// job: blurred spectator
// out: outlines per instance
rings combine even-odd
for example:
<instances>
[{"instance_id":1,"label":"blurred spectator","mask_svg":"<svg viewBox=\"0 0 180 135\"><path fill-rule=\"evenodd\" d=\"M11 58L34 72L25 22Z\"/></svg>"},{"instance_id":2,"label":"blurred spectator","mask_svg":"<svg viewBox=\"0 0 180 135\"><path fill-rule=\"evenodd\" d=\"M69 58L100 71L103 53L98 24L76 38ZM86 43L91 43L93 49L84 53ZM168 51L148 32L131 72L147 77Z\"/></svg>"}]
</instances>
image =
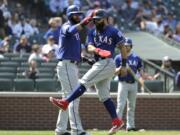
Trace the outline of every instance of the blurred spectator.
<instances>
[{"instance_id":1,"label":"blurred spectator","mask_svg":"<svg viewBox=\"0 0 180 135\"><path fill-rule=\"evenodd\" d=\"M41 49L39 45L38 44L34 44L32 47L32 52L28 59L28 63L31 63L31 61L35 61L42 60Z\"/></svg>"},{"instance_id":2,"label":"blurred spectator","mask_svg":"<svg viewBox=\"0 0 180 135\"><path fill-rule=\"evenodd\" d=\"M47 53L47 49L52 48L52 49L54 53L55 56L58 50L58 45L56 44L55 43L54 37L53 36L49 36L47 42L47 44L43 45L42 50L42 54L46 54Z\"/></svg>"},{"instance_id":3,"label":"blurred spectator","mask_svg":"<svg viewBox=\"0 0 180 135\"><path fill-rule=\"evenodd\" d=\"M24 35L22 35L20 39L19 43L15 44L14 47L14 52L17 53L23 54L24 53L30 53L31 51L31 47L29 43L28 42L28 38Z\"/></svg>"},{"instance_id":4,"label":"blurred spectator","mask_svg":"<svg viewBox=\"0 0 180 135\"><path fill-rule=\"evenodd\" d=\"M0 10L2 10L4 18L6 19L4 20L9 20L7 19L11 18L11 12L9 11L8 2L7 0L1 0L4 1L0 3Z\"/></svg>"},{"instance_id":5,"label":"blurred spectator","mask_svg":"<svg viewBox=\"0 0 180 135\"><path fill-rule=\"evenodd\" d=\"M30 24L32 27L33 31L33 35L35 35L39 34L39 30L38 26L37 21L36 19L32 19L30 20Z\"/></svg>"},{"instance_id":6,"label":"blurred spectator","mask_svg":"<svg viewBox=\"0 0 180 135\"><path fill-rule=\"evenodd\" d=\"M52 13L52 16L62 16L63 13L65 13L65 10L68 6L68 0L50 0L49 5L50 12Z\"/></svg>"},{"instance_id":7,"label":"blurred spectator","mask_svg":"<svg viewBox=\"0 0 180 135\"><path fill-rule=\"evenodd\" d=\"M52 47L48 46L47 45L45 49L44 47L43 58L42 59L46 62L47 62L51 61L54 57L54 52Z\"/></svg>"},{"instance_id":8,"label":"blurred spectator","mask_svg":"<svg viewBox=\"0 0 180 135\"><path fill-rule=\"evenodd\" d=\"M59 40L60 31L62 23L62 19L59 17L54 17L56 18L51 18L48 23L50 27L48 30L45 34L43 38L47 41L47 40L49 36L53 36L56 44L58 44Z\"/></svg>"},{"instance_id":9,"label":"blurred spectator","mask_svg":"<svg viewBox=\"0 0 180 135\"><path fill-rule=\"evenodd\" d=\"M176 73L175 69L172 67L172 58L171 60L168 56L164 56L162 62L161 68L175 75ZM160 77L160 73L157 73L154 75L154 79L156 79Z\"/></svg>"},{"instance_id":10,"label":"blurred spectator","mask_svg":"<svg viewBox=\"0 0 180 135\"><path fill-rule=\"evenodd\" d=\"M0 39L3 39L5 36L5 32L4 28L5 24L5 18L4 18L2 10L0 10Z\"/></svg>"},{"instance_id":11,"label":"blurred spectator","mask_svg":"<svg viewBox=\"0 0 180 135\"><path fill-rule=\"evenodd\" d=\"M17 13L21 16L24 16L25 10L21 4L22 3L16 3L15 7L15 11L13 11Z\"/></svg>"},{"instance_id":12,"label":"blurred spectator","mask_svg":"<svg viewBox=\"0 0 180 135\"><path fill-rule=\"evenodd\" d=\"M136 2L132 0L126 0L122 7L122 11L121 12L122 16L125 20L125 21L129 22L133 20L134 20L135 16L137 12L137 9L139 6L138 2Z\"/></svg>"},{"instance_id":13,"label":"blurred spectator","mask_svg":"<svg viewBox=\"0 0 180 135\"><path fill-rule=\"evenodd\" d=\"M166 38L172 38L173 32L173 31L170 27L169 25L164 25L164 29L163 34L165 37Z\"/></svg>"},{"instance_id":14,"label":"blurred spectator","mask_svg":"<svg viewBox=\"0 0 180 135\"><path fill-rule=\"evenodd\" d=\"M178 72L175 79L175 83L178 90L180 90L180 72Z\"/></svg>"},{"instance_id":15,"label":"blurred spectator","mask_svg":"<svg viewBox=\"0 0 180 135\"><path fill-rule=\"evenodd\" d=\"M0 53L3 54L9 52L10 52L10 41L11 37L5 37L4 40L3 39L0 43Z\"/></svg>"},{"instance_id":16,"label":"blurred spectator","mask_svg":"<svg viewBox=\"0 0 180 135\"><path fill-rule=\"evenodd\" d=\"M173 34L173 39L178 42L180 42L180 25L179 23L176 27L175 34Z\"/></svg>"},{"instance_id":17,"label":"blurred spectator","mask_svg":"<svg viewBox=\"0 0 180 135\"><path fill-rule=\"evenodd\" d=\"M24 16L20 16L20 22L14 26L13 32L15 36L19 38L21 35L26 35L28 37L32 36L34 34L33 31L34 33L32 26L28 23L30 22L27 22Z\"/></svg>"},{"instance_id":18,"label":"blurred spectator","mask_svg":"<svg viewBox=\"0 0 180 135\"><path fill-rule=\"evenodd\" d=\"M8 26L10 26L12 30L13 32L15 27L19 22L20 20L19 19L19 15L16 11L15 13L13 13L11 17L8 21Z\"/></svg>"},{"instance_id":19,"label":"blurred spectator","mask_svg":"<svg viewBox=\"0 0 180 135\"><path fill-rule=\"evenodd\" d=\"M33 60L29 63L29 67L25 72L21 73L27 78L33 79L34 80L38 78L38 75L39 71L38 70L36 61L33 61Z\"/></svg>"},{"instance_id":20,"label":"blurred spectator","mask_svg":"<svg viewBox=\"0 0 180 135\"><path fill-rule=\"evenodd\" d=\"M173 30L175 30L177 22L177 21L174 16L174 14L170 12L171 13L168 13L167 18L164 18L166 19L162 22L165 24L170 26L169 27Z\"/></svg>"}]
</instances>

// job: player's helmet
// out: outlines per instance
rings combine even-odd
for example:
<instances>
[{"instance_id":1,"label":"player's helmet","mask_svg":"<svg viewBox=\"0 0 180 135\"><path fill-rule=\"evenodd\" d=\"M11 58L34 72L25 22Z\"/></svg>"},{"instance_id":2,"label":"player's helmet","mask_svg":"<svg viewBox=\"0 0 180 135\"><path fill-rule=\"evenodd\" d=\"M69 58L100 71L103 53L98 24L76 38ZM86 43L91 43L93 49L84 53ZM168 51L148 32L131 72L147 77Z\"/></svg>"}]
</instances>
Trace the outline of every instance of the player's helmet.
<instances>
[{"instance_id":1,"label":"player's helmet","mask_svg":"<svg viewBox=\"0 0 180 135\"><path fill-rule=\"evenodd\" d=\"M79 15L83 14L83 12L79 10L81 9L79 7L75 5L72 5L68 7L66 13L66 14L68 18L69 19L72 15L76 14Z\"/></svg>"},{"instance_id":2,"label":"player's helmet","mask_svg":"<svg viewBox=\"0 0 180 135\"><path fill-rule=\"evenodd\" d=\"M129 38L125 38L125 46L131 46L132 49L133 44L131 39Z\"/></svg>"},{"instance_id":3,"label":"player's helmet","mask_svg":"<svg viewBox=\"0 0 180 135\"><path fill-rule=\"evenodd\" d=\"M103 9L97 9L94 14L93 19L101 19L109 17L107 16L107 12Z\"/></svg>"}]
</instances>

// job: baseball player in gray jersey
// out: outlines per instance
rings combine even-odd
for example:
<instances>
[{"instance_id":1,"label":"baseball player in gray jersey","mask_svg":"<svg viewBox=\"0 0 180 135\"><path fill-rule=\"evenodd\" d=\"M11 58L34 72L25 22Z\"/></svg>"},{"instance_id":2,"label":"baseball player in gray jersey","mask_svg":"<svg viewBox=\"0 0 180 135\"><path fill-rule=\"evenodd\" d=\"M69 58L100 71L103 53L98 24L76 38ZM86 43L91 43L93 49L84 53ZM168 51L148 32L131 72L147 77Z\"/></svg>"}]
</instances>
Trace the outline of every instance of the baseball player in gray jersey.
<instances>
[{"instance_id":1,"label":"baseball player in gray jersey","mask_svg":"<svg viewBox=\"0 0 180 135\"><path fill-rule=\"evenodd\" d=\"M65 98L70 94L72 89L74 89L76 85L77 87L78 81L78 69L77 62L78 64L81 60L81 44L80 40L79 31L83 29L83 27L89 23L91 18L90 16L84 18L81 22L80 17L82 13L77 6L73 5L72 5L68 7L67 12L68 21L62 25L60 32L59 43L59 48L57 53L57 57L59 61L57 67L57 72L58 78L61 83L63 93L63 97ZM55 135L83 135L87 135L82 126L80 118L78 108L79 110L79 104L80 100L78 97L77 99L70 103L68 109L65 111L60 110L57 122L56 130L55 131ZM71 130L71 134L67 131L68 118L69 116Z\"/></svg>"},{"instance_id":2,"label":"baseball player in gray jersey","mask_svg":"<svg viewBox=\"0 0 180 135\"><path fill-rule=\"evenodd\" d=\"M124 44L125 39L121 32L117 29L110 25L108 25L107 15L106 11L102 9L99 9L94 12L93 21L96 27L96 28L91 30L88 36L88 44L87 48L89 52L91 52L95 54L96 63L92 65L92 68L88 70L86 74L80 79L79 83L72 93L66 98L61 99L57 99L52 97L50 97L50 102L51 102L55 105L63 110L66 110L69 104L83 94L90 86L95 85L100 100L104 105L110 115L112 119L112 127L109 132L109 135L111 135L115 133L122 127L123 123L122 119L117 116L116 110L113 101L111 100L110 93L110 81L112 78L115 72L115 64L113 60L114 50L115 52L115 47L116 47L120 48L123 58L121 74L126 75L127 71L126 67L126 50Z\"/></svg>"}]
</instances>

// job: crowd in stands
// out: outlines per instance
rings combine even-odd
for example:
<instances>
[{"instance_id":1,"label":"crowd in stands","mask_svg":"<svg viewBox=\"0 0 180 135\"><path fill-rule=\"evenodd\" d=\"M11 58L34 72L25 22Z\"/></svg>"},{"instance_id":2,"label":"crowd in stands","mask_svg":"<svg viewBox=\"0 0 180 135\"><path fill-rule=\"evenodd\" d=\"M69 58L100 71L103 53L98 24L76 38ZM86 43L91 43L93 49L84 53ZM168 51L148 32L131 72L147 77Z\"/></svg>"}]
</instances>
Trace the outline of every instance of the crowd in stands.
<instances>
[{"instance_id":1,"label":"crowd in stands","mask_svg":"<svg viewBox=\"0 0 180 135\"><path fill-rule=\"evenodd\" d=\"M172 0L25 0L12 0L14 1L6 0L0 0L0 58L4 58L4 54L9 52L14 53L31 53L27 63L30 63L30 71L37 71L33 68L38 66L32 62L33 60L40 59L46 62L48 62L55 58L59 36L59 32L61 28L62 23L66 21L66 17L65 16L67 7L73 4L77 5L82 8L83 11L88 14L93 10L97 8L105 8L108 13L108 17L109 23L116 26L124 32L128 30L133 30L138 31L143 30L147 30L157 35L161 34L168 38L174 39L175 41L180 42L180 22L179 24L180 13L177 5L180 5L180 2ZM89 28L94 27L90 23Z\"/></svg>"}]
</instances>

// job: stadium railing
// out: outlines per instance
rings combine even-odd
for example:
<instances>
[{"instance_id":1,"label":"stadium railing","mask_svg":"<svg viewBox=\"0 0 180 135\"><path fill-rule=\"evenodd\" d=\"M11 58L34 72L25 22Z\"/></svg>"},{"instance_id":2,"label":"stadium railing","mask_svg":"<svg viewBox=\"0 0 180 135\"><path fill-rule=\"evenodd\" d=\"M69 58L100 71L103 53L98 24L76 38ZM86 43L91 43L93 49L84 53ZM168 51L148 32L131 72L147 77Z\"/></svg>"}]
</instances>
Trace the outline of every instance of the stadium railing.
<instances>
[{"instance_id":1,"label":"stadium railing","mask_svg":"<svg viewBox=\"0 0 180 135\"><path fill-rule=\"evenodd\" d=\"M150 61L143 59L141 60L143 60L144 68L146 71L146 72L151 73L159 72L160 74L160 80L164 82L163 87L163 92L167 93L172 92L175 90L175 78L174 74L171 73L163 69L159 66Z\"/></svg>"}]
</instances>

